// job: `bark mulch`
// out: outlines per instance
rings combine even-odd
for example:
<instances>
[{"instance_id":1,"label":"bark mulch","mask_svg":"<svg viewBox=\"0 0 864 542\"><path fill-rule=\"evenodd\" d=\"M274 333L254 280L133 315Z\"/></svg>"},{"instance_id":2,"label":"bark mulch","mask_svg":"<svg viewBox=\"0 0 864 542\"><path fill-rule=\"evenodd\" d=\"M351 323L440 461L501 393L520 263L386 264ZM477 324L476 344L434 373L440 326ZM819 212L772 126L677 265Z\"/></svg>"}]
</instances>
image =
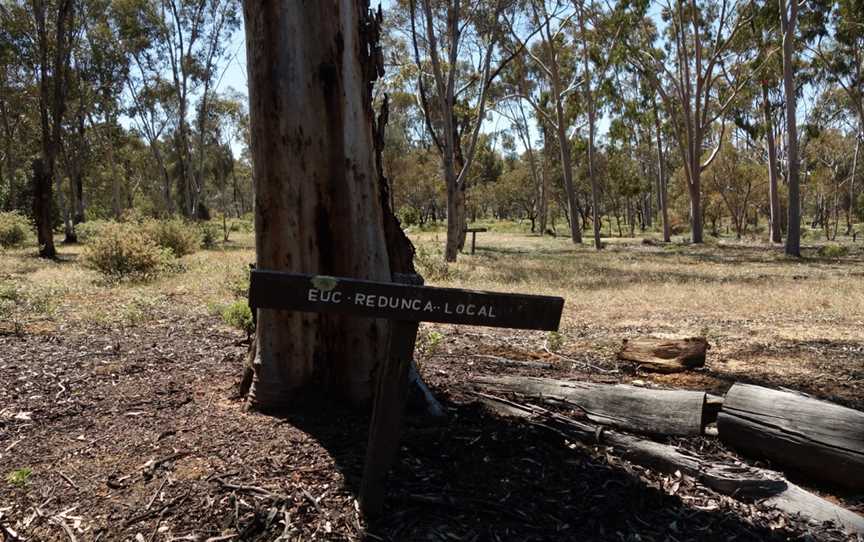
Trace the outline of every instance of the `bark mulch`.
<instances>
[{"instance_id":1,"label":"bark mulch","mask_svg":"<svg viewBox=\"0 0 864 542\"><path fill-rule=\"evenodd\" d=\"M233 395L246 349L241 337L207 316L179 319L168 314L141 327L69 329L0 337L0 540L158 541L281 540L671 540L849 540L829 525L812 525L753 504L744 504L711 492L680 476L663 476L631 465L606 450L581 447L532 426L490 415L473 399L468 382L472 375L502 371L558 376L573 373L574 364L543 352L526 365L508 366L505 345L515 342L506 336L457 336L421 360L422 370L449 411L447 421L434 425L410 419L402 440L401 460L392 473L385 515L367 526L355 506L368 425L366 416L325 404L281 418L249 412ZM709 454L729 453L706 438L687 442ZM586 378L617 380L617 374L587 369Z\"/></svg>"}]
</instances>

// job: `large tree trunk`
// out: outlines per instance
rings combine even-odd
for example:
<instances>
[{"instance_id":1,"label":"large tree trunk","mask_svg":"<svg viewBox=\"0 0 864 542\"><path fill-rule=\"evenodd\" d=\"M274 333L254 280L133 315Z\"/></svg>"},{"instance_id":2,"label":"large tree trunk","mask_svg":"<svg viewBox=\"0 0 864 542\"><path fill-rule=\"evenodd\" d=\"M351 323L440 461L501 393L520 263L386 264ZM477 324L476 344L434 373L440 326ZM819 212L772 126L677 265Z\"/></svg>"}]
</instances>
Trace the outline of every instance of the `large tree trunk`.
<instances>
[{"instance_id":1,"label":"large tree trunk","mask_svg":"<svg viewBox=\"0 0 864 542\"><path fill-rule=\"evenodd\" d=\"M384 281L391 280L391 260L385 236L385 221L396 220L382 204L374 148L371 84L382 69L376 62L377 27L367 14L364 2L349 0L295 3L243 1L246 30L252 150L256 196L256 243L258 268L337 275ZM314 386L358 404L368 404L377 361L385 356L389 330L385 321L317 314L264 310L258 315L253 380L249 395L250 406L271 411L288 405Z\"/></svg>"},{"instance_id":2,"label":"large tree trunk","mask_svg":"<svg viewBox=\"0 0 864 542\"><path fill-rule=\"evenodd\" d=\"M701 168L700 158L697 154L694 161L690 162L690 177L688 185L690 200L691 242L695 243L703 243L703 214L701 198Z\"/></svg>"},{"instance_id":3,"label":"large tree trunk","mask_svg":"<svg viewBox=\"0 0 864 542\"><path fill-rule=\"evenodd\" d=\"M724 442L750 455L768 458L780 466L787 467L808 475L815 480L832 483L859 490L864 488L864 412L807 397L803 395L743 384L735 384L728 392L718 419L719 436Z\"/></svg>"},{"instance_id":4,"label":"large tree trunk","mask_svg":"<svg viewBox=\"0 0 864 542\"><path fill-rule=\"evenodd\" d=\"M53 239L53 221L52 212L53 192L51 179L44 162L40 157L32 162L34 194L34 214L37 232L37 239L39 247L39 255L44 258L54 258L56 254Z\"/></svg>"},{"instance_id":5,"label":"large tree trunk","mask_svg":"<svg viewBox=\"0 0 864 542\"><path fill-rule=\"evenodd\" d=\"M658 110L655 102L653 106L655 131L656 131L658 158L658 191L659 205L662 217L663 237L664 242L670 242L671 236L668 214L668 198L665 161L663 149L662 134L659 118Z\"/></svg>"},{"instance_id":6,"label":"large tree trunk","mask_svg":"<svg viewBox=\"0 0 864 542\"><path fill-rule=\"evenodd\" d=\"M446 262L456 262L459 251L464 245L466 222L465 191L465 183L456 183L456 179L447 179L447 233L445 255Z\"/></svg>"},{"instance_id":7,"label":"large tree trunk","mask_svg":"<svg viewBox=\"0 0 864 542\"><path fill-rule=\"evenodd\" d=\"M796 91L794 77L794 37L797 20L797 2L791 0L787 9L787 0L779 0L780 8L781 27L783 32L783 76L786 112L786 121L788 173L788 209L787 236L785 248L785 253L791 256L800 257L800 220L799 165L796 108Z\"/></svg>"}]
</instances>

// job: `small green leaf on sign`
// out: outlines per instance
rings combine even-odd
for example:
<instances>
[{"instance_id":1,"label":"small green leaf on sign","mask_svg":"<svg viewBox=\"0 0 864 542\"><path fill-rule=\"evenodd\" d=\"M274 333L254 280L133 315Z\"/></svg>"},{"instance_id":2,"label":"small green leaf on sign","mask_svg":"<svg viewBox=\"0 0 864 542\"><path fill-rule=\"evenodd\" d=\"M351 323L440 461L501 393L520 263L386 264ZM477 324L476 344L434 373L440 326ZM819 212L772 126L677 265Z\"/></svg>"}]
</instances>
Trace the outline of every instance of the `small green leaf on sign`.
<instances>
[{"instance_id":1,"label":"small green leaf on sign","mask_svg":"<svg viewBox=\"0 0 864 542\"><path fill-rule=\"evenodd\" d=\"M322 276L316 276L311 279L312 284L317 290L322 291L330 291L334 289L338 283L338 279L334 277L320 275Z\"/></svg>"}]
</instances>

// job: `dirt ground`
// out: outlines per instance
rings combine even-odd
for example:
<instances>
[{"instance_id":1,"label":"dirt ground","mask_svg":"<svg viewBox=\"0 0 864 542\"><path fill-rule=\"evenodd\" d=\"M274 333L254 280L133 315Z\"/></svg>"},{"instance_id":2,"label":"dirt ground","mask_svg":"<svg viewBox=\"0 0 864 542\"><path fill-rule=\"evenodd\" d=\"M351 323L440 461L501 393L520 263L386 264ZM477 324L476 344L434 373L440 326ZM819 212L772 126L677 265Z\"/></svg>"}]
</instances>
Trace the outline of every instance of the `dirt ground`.
<instances>
[{"instance_id":1,"label":"dirt ground","mask_svg":"<svg viewBox=\"0 0 864 542\"><path fill-rule=\"evenodd\" d=\"M76 264L71 249L65 263L47 267L24 253L0 255L0 277L19 304L0 329L0 540L160 541L279 540L851 540L840 531L718 495L683 477L661 475L621 461L612 450L579 446L529 425L491 415L479 404L469 382L478 375L506 373L696 389L722 394L735 380L795 389L864 410L864 350L861 254L854 251L844 259L788 263L773 253L747 246L669 249L632 243L597 255L554 240L541 241L509 235L478 237L479 253L445 269L431 262L433 249L426 248L424 269L431 283L565 295L567 302L562 334L423 325L418 343L418 364L448 413L444 422L408 419L398 464L391 473L386 511L380 519L365 524L356 505L368 424L367 416L325 402L281 418L249 412L234 395L246 349L245 334L227 326L207 304L234 299L232 280L251 255L248 248L192 255L186 273L151 285L106 287ZM648 334L706 334L712 346L705 369L681 375L647 375L614 360L621 339ZM795 478L803 486L862 514L864 497ZM709 458L738 457L713 438L674 441ZM57 299L41 308L39 293L51 288ZM433 246L432 234L414 237L420 246Z\"/></svg>"}]
</instances>

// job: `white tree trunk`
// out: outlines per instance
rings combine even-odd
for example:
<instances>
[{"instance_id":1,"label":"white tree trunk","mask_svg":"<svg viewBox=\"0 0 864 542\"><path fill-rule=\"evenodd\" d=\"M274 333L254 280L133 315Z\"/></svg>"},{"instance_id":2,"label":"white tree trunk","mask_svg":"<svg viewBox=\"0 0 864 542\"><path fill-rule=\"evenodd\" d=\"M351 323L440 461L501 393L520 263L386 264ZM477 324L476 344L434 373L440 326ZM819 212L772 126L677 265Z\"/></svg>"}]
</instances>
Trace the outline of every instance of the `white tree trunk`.
<instances>
[{"instance_id":1,"label":"white tree trunk","mask_svg":"<svg viewBox=\"0 0 864 542\"><path fill-rule=\"evenodd\" d=\"M379 191L379 176L374 153L373 116L370 103L371 82L377 75L368 42L369 36L360 31L368 15L357 0L324 0L312 2L285 2L244 0L251 127L251 144L254 167L257 267L263 269L316 273L389 281L391 276L384 230L384 212ZM315 394L327 390L361 405L370 401L375 363L386 355L388 327L384 321L282 311L262 310L258 316L254 376L248 400L253 407L268 411L286 406L315 384Z\"/></svg>"}]
</instances>

